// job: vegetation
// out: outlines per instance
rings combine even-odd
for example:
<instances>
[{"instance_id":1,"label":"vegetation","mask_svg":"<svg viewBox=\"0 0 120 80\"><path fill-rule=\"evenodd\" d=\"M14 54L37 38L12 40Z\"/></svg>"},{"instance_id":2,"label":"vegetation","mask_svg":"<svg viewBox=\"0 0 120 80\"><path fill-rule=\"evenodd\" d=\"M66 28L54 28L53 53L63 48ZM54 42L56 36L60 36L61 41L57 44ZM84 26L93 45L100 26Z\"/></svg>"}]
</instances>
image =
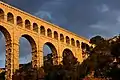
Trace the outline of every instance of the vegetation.
<instances>
[{"instance_id":1,"label":"vegetation","mask_svg":"<svg viewBox=\"0 0 120 80\"><path fill-rule=\"evenodd\" d=\"M13 76L14 78L14 80L50 80L119 80L120 78L119 73L120 75L120 36L116 36L113 38L107 40L100 36L96 36L92 38L91 37L90 42L95 47L86 45L88 44L82 43L81 42L81 46L83 53L83 54L88 55L88 59L87 57L82 63L79 63L75 57L69 52L65 53L66 54L63 58L62 64L58 65L53 65L53 59L51 54L50 56L50 54L43 58L45 59L44 63L44 67L38 68L40 69L35 69L30 66L32 64L30 63L26 65L22 65L22 67L18 70L17 70Z\"/></svg>"}]
</instances>

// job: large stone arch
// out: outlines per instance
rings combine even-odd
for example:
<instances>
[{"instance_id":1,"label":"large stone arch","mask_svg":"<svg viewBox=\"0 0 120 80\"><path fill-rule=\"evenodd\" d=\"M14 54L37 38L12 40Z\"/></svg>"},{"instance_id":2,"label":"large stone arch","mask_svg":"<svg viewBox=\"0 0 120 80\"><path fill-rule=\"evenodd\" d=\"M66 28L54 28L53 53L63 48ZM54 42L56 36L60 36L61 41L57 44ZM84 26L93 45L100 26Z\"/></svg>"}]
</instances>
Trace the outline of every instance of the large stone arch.
<instances>
[{"instance_id":1,"label":"large stone arch","mask_svg":"<svg viewBox=\"0 0 120 80\"><path fill-rule=\"evenodd\" d=\"M74 56L74 53L72 52L73 51L68 48L65 48L62 53L62 55L63 57L69 55L69 54Z\"/></svg>"},{"instance_id":2,"label":"large stone arch","mask_svg":"<svg viewBox=\"0 0 120 80\"><path fill-rule=\"evenodd\" d=\"M5 64L5 79L8 80L12 78L12 63L11 65L12 61L12 43L11 36L8 30L2 26L0 24L0 30L3 34L5 38L5 40L6 44L5 42L6 50L6 57L5 61L6 59Z\"/></svg>"},{"instance_id":3,"label":"large stone arch","mask_svg":"<svg viewBox=\"0 0 120 80\"><path fill-rule=\"evenodd\" d=\"M20 38L19 37L19 41L21 37L22 37L26 38L29 42L31 46L32 50L32 66L33 68L37 68L37 45L35 41L30 35L26 34L22 34Z\"/></svg>"},{"instance_id":4,"label":"large stone arch","mask_svg":"<svg viewBox=\"0 0 120 80\"><path fill-rule=\"evenodd\" d=\"M43 46L45 45L49 46L50 50L51 48L52 54L51 52L53 60L53 64L56 65L58 64L58 55L57 50L55 46L55 45L50 42L45 42Z\"/></svg>"},{"instance_id":5,"label":"large stone arch","mask_svg":"<svg viewBox=\"0 0 120 80\"><path fill-rule=\"evenodd\" d=\"M66 64L71 64L70 61L71 63L73 59L77 59L76 60L78 59L75 57L73 52L71 52L73 51L68 48L65 48L62 53L63 61L62 59L63 64L67 65ZM68 62L69 62L70 63L68 63Z\"/></svg>"}]
</instances>

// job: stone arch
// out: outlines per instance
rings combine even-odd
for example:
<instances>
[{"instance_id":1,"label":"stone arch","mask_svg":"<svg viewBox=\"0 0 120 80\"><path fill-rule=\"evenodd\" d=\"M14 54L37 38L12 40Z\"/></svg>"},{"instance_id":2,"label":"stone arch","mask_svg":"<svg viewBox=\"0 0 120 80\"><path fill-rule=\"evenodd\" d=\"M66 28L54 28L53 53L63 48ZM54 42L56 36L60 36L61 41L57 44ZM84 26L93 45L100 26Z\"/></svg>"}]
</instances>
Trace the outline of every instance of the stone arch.
<instances>
[{"instance_id":1,"label":"stone arch","mask_svg":"<svg viewBox=\"0 0 120 80\"><path fill-rule=\"evenodd\" d=\"M86 49L87 51L86 44L87 43L81 42L82 55L83 59L85 59L87 55Z\"/></svg>"},{"instance_id":2,"label":"stone arch","mask_svg":"<svg viewBox=\"0 0 120 80\"><path fill-rule=\"evenodd\" d=\"M20 36L26 38L29 42L31 46L32 50L31 54L32 52L32 67L35 68L37 67L37 46L35 41L32 37L27 34L22 34L24 35Z\"/></svg>"},{"instance_id":3,"label":"stone arch","mask_svg":"<svg viewBox=\"0 0 120 80\"><path fill-rule=\"evenodd\" d=\"M17 16L17 22L16 20L17 25L22 27L23 25L23 21L21 17L19 16Z\"/></svg>"},{"instance_id":4,"label":"stone arch","mask_svg":"<svg viewBox=\"0 0 120 80\"><path fill-rule=\"evenodd\" d=\"M46 42L44 45L50 46L48 47L51 49L52 53L51 52L52 56L53 62L52 60L53 64L53 65L57 65L58 63L58 56L56 47L51 43L50 42Z\"/></svg>"},{"instance_id":5,"label":"stone arch","mask_svg":"<svg viewBox=\"0 0 120 80\"><path fill-rule=\"evenodd\" d=\"M47 36L52 38L52 33L51 29L48 28L47 31Z\"/></svg>"},{"instance_id":6,"label":"stone arch","mask_svg":"<svg viewBox=\"0 0 120 80\"><path fill-rule=\"evenodd\" d=\"M63 34L60 34L60 41L63 42L64 42L64 38Z\"/></svg>"},{"instance_id":7,"label":"stone arch","mask_svg":"<svg viewBox=\"0 0 120 80\"><path fill-rule=\"evenodd\" d=\"M58 34L55 30L54 32L54 37L57 41L58 39Z\"/></svg>"},{"instance_id":8,"label":"stone arch","mask_svg":"<svg viewBox=\"0 0 120 80\"><path fill-rule=\"evenodd\" d=\"M80 43L77 39L76 41L76 45L79 49L80 47Z\"/></svg>"},{"instance_id":9,"label":"stone arch","mask_svg":"<svg viewBox=\"0 0 120 80\"><path fill-rule=\"evenodd\" d=\"M63 50L62 56L63 58L63 65L70 64L72 63L70 62L74 63L72 62L74 58L75 59L77 60L77 58L75 58L75 57L73 53L70 49L66 48Z\"/></svg>"},{"instance_id":10,"label":"stone arch","mask_svg":"<svg viewBox=\"0 0 120 80\"><path fill-rule=\"evenodd\" d=\"M4 12L1 8L0 11L0 19L3 20L4 18L5 13Z\"/></svg>"},{"instance_id":11,"label":"stone arch","mask_svg":"<svg viewBox=\"0 0 120 80\"><path fill-rule=\"evenodd\" d=\"M72 37L71 39L71 45L74 46L75 46L75 41Z\"/></svg>"},{"instance_id":12,"label":"stone arch","mask_svg":"<svg viewBox=\"0 0 120 80\"><path fill-rule=\"evenodd\" d=\"M14 17L12 13L8 12L7 15L7 22L14 23Z\"/></svg>"},{"instance_id":13,"label":"stone arch","mask_svg":"<svg viewBox=\"0 0 120 80\"><path fill-rule=\"evenodd\" d=\"M45 35L45 30L44 26L41 26L40 29L40 34Z\"/></svg>"},{"instance_id":14,"label":"stone arch","mask_svg":"<svg viewBox=\"0 0 120 80\"><path fill-rule=\"evenodd\" d=\"M6 29L2 26L0 24L0 30L3 34L5 38L6 46L6 57L5 61L6 59L5 67L6 73L5 71L5 76L6 80L11 79L12 66L11 62L12 64L12 58L11 60L12 54L12 43L11 36L7 29Z\"/></svg>"},{"instance_id":15,"label":"stone arch","mask_svg":"<svg viewBox=\"0 0 120 80\"><path fill-rule=\"evenodd\" d=\"M81 49L85 49L86 45L84 42L81 42Z\"/></svg>"},{"instance_id":16,"label":"stone arch","mask_svg":"<svg viewBox=\"0 0 120 80\"><path fill-rule=\"evenodd\" d=\"M37 23L33 23L33 31L38 32L38 27Z\"/></svg>"},{"instance_id":17,"label":"stone arch","mask_svg":"<svg viewBox=\"0 0 120 80\"><path fill-rule=\"evenodd\" d=\"M27 18L25 21L25 28L27 29L31 29L30 26L31 28L31 24L29 20Z\"/></svg>"},{"instance_id":18,"label":"stone arch","mask_svg":"<svg viewBox=\"0 0 120 80\"><path fill-rule=\"evenodd\" d=\"M69 44L70 44L70 39L67 35L66 37L66 43Z\"/></svg>"},{"instance_id":19,"label":"stone arch","mask_svg":"<svg viewBox=\"0 0 120 80\"><path fill-rule=\"evenodd\" d=\"M72 51L70 49L66 48L63 50L63 52L62 56L65 57L63 56L68 56L69 54L74 56Z\"/></svg>"}]
</instances>

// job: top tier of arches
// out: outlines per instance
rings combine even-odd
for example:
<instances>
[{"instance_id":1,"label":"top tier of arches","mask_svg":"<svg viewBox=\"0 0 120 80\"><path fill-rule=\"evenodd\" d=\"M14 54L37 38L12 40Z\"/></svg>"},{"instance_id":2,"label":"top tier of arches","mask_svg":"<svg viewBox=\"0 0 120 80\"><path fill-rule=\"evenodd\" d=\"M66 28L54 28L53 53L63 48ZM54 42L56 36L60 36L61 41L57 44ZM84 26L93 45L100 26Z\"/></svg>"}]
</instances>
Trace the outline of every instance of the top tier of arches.
<instances>
[{"instance_id":1,"label":"top tier of arches","mask_svg":"<svg viewBox=\"0 0 120 80\"><path fill-rule=\"evenodd\" d=\"M34 22L30 20L29 19L29 18L24 19L19 15L15 15L11 12L4 13L6 12L4 10L0 8L0 20L3 20L4 22L4 20L11 24L14 24L18 26L16 27L25 28L26 30L30 30L37 34L40 34L46 36L50 38L52 38L56 40L58 40L63 43L68 45L80 48L80 43L83 41L80 40L79 42L79 39L74 38L65 34L56 30L52 30L52 28L46 28L45 26L41 25L40 25L36 22Z\"/></svg>"}]
</instances>

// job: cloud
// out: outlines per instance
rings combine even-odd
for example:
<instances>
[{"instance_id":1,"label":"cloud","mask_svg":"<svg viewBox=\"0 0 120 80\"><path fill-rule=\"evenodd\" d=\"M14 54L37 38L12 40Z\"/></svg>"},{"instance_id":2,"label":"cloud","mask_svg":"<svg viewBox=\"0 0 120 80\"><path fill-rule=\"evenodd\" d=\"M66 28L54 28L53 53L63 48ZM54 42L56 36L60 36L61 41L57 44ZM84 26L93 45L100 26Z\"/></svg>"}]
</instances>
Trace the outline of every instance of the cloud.
<instances>
[{"instance_id":1,"label":"cloud","mask_svg":"<svg viewBox=\"0 0 120 80\"><path fill-rule=\"evenodd\" d=\"M107 13L107 14L104 18L100 20L96 23L89 26L90 28L95 29L98 31L101 31L102 36L105 36L111 38L109 37L117 35L120 33L119 29L120 31L120 26L119 28L120 24L120 11L112 10L114 11L109 11L109 13ZM103 32L103 33L102 34L102 32ZM105 33L107 34L104 34Z\"/></svg>"},{"instance_id":2,"label":"cloud","mask_svg":"<svg viewBox=\"0 0 120 80\"><path fill-rule=\"evenodd\" d=\"M105 12L109 11L109 7L105 4L101 4L103 5L97 7L97 10L101 12Z\"/></svg>"},{"instance_id":3,"label":"cloud","mask_svg":"<svg viewBox=\"0 0 120 80\"><path fill-rule=\"evenodd\" d=\"M45 20L51 22L54 20L52 17L50 12L44 11L37 11L39 12L35 13L35 15L40 17L40 18Z\"/></svg>"},{"instance_id":4,"label":"cloud","mask_svg":"<svg viewBox=\"0 0 120 80\"><path fill-rule=\"evenodd\" d=\"M114 35L118 34L120 29L119 27L120 25L120 0L7 0L9 4L11 4L15 6L36 16L44 19L55 24L60 26L73 32L81 36L83 36L87 38L91 38L91 36L96 35L101 35L107 37L111 37ZM20 40L21 46L22 44L20 52L24 54L19 55L22 57L26 57L25 56L31 53L31 49L25 40ZM0 49L4 48L5 47L0 47ZM1 40L1 35L0 38ZM3 50L2 52L4 52Z\"/></svg>"}]
</instances>

